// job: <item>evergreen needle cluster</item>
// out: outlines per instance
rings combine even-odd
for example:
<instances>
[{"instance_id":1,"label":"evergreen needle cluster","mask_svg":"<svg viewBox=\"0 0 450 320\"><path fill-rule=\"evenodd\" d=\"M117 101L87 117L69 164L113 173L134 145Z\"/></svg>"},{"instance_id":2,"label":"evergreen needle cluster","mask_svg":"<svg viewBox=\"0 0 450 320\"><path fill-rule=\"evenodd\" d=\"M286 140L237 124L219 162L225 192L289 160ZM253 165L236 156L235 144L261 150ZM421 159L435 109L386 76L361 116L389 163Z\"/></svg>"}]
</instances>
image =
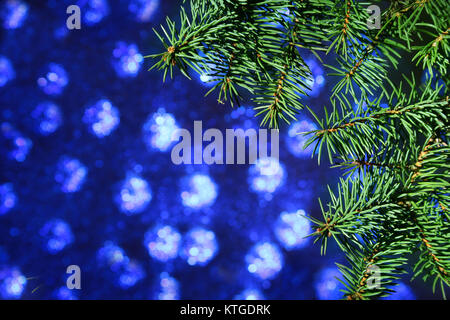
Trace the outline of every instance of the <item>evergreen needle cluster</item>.
<instances>
[{"instance_id":1,"label":"evergreen needle cluster","mask_svg":"<svg viewBox=\"0 0 450 320\"><path fill-rule=\"evenodd\" d=\"M207 76L214 85L208 93L216 92L219 102L229 101L232 105L238 103L244 92L251 95L263 125L278 127L281 121L291 122L301 110L312 113L317 122L318 130L311 132L307 145L313 145L319 159L327 157L332 165L343 169L343 175L334 191L330 188L330 200L327 206L322 206L323 220L311 218L315 225L314 235L325 253L329 239L333 239L347 256L348 264L339 266L345 288L344 299L376 299L391 294L403 273L422 278L435 290L438 286L445 298L445 289L450 285L450 240L449 189L450 185L449 136L449 56L450 8L448 0L395 0L390 1L322 0L192 0L182 6L178 22L168 18L157 34L165 49L162 53L147 56L158 60L152 67L172 76L175 68L188 77L192 71ZM327 54L329 77L334 82L328 106L316 113L302 101L302 96L307 95L313 74L304 59L304 55L313 53L319 60ZM409 63L427 71L428 79L421 85L414 75L401 74L400 65ZM366 8L374 3L383 7L380 29L370 29L367 24L371 14ZM393 80L399 73L402 79L398 81Z\"/></svg>"}]
</instances>

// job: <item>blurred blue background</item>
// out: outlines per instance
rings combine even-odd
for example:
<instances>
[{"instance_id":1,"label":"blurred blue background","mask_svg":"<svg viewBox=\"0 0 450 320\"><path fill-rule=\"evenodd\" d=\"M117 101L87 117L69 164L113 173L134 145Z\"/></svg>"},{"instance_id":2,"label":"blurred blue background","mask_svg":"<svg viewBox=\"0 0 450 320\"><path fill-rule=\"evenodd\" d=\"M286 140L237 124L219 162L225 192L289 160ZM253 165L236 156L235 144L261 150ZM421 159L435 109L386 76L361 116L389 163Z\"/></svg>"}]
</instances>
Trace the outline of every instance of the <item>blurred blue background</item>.
<instances>
[{"instance_id":1,"label":"blurred blue background","mask_svg":"<svg viewBox=\"0 0 450 320\"><path fill-rule=\"evenodd\" d=\"M172 165L170 135L177 128L193 129L193 120L203 120L203 128L258 128L259 122L249 104L233 109L216 101L214 96L202 97L208 89L207 76L195 77L190 81L178 75L163 85L161 73L146 71L154 62L142 57L163 50L152 30L164 22L165 15L177 16L180 1L156 0L57 0L41 1L1 0L0 5L0 165L0 299L334 299L340 297L335 261L344 262L335 247L331 246L326 256L320 256L320 246L303 237L311 232L309 223L302 215L320 216L317 198L326 196L326 184L332 185L339 173L311 158L311 150L302 150L304 139L294 133L314 129L314 124L303 114L297 123L282 128L280 136L280 166L274 176L260 175L262 170L272 159L263 159L254 165ZM315 79L308 102L315 109L322 108L328 98L328 87L323 70L314 57L308 57ZM408 299L432 297L419 281L411 285L406 279L395 298ZM70 265L79 265L82 273L82 290L66 289L66 268ZM66 8L72 4L80 5L82 18L81 30L68 30Z\"/></svg>"}]
</instances>

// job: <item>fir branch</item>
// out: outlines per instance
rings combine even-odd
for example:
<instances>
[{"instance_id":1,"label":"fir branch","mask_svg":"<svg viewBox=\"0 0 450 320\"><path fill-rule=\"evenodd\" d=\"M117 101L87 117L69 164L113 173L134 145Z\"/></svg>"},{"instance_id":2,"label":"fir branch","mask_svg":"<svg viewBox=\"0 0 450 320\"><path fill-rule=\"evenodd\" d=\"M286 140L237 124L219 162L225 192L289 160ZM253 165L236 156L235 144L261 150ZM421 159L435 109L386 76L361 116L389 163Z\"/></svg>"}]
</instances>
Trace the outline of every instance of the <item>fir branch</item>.
<instances>
[{"instance_id":1,"label":"fir branch","mask_svg":"<svg viewBox=\"0 0 450 320\"><path fill-rule=\"evenodd\" d=\"M323 220L312 218L316 230L313 234L325 253L329 240L334 239L347 257L349 266L340 266L346 287L345 296L350 299L379 298L389 294L414 252L420 252L414 268L414 276L432 280L433 291L439 283L444 297L450 271L449 208L450 169L449 160L449 95L450 75L447 71L449 63L448 18L450 11L447 0L394 0L382 15L382 29L367 30L367 3L353 0L298 0L235 0L191 0L189 13L181 8L179 28L169 17L159 36L165 50L149 57L160 59L151 67L162 71L164 80L176 67L187 77L190 71L207 74L216 85L208 92L218 91L219 101L229 100L232 105L240 100L242 90L250 93L264 125L278 127L281 121L290 122L306 107L316 119L318 127L304 147L313 145L320 161L325 152L333 166L343 168L348 178L340 180L336 194L329 187L330 201L326 210L321 204ZM316 50L335 56L335 63L327 66L338 79L332 90L331 109L325 107L323 120L300 100L307 93L311 72L298 48L318 56ZM413 62L427 70L430 76L424 85L418 85L413 77L394 85L390 78L392 70L397 68L403 54L408 51L413 53ZM369 287L369 269L375 265L379 266L382 274L380 287Z\"/></svg>"},{"instance_id":2,"label":"fir branch","mask_svg":"<svg viewBox=\"0 0 450 320\"><path fill-rule=\"evenodd\" d=\"M408 261L404 256L405 247L408 247L409 243L407 240L403 240L400 232L396 231L389 235L388 239L366 240L363 248L354 248L346 251L347 259L351 267L339 264L338 265L344 277L346 289L344 292L345 299L350 300L362 300L380 298L388 295L394 290L390 289L405 271L405 267Z\"/></svg>"}]
</instances>

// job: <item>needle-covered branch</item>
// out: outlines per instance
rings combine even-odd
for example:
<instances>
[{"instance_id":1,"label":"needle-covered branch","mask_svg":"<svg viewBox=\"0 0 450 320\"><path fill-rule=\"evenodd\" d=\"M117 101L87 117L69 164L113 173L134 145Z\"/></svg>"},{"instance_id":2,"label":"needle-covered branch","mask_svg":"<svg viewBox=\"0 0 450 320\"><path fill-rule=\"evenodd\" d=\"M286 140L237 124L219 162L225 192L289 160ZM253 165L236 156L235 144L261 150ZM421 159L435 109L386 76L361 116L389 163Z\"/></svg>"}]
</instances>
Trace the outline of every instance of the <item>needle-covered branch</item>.
<instances>
[{"instance_id":1,"label":"needle-covered branch","mask_svg":"<svg viewBox=\"0 0 450 320\"><path fill-rule=\"evenodd\" d=\"M302 110L307 109L315 117L318 129L309 133L310 137L305 146L313 145L319 160L327 156L332 165L343 169L346 178L339 181L336 191L329 187L329 204L322 211L322 220L310 216L315 226L313 235L320 243L324 254L330 241L335 241L346 255L348 264L340 266L346 288L344 297L348 299L376 299L390 294L413 257L414 275L430 281L433 290L439 285L444 296L449 284L450 263L449 138L450 111L449 100L449 25L450 7L447 0L402 0L390 1L374 0L370 2L350 0L192 0L181 11L177 22L169 18L157 34L164 48L160 53L148 56L157 60L152 67L161 71L164 79L176 70L188 77L193 72L207 76L214 85L207 94L216 94L220 103L238 104L241 99L251 98L263 125L278 127L280 123L293 121ZM325 56L333 85L328 106L320 113L305 101L313 75L304 58L312 53L321 60ZM372 29L367 25L370 14L367 10L371 4L388 5L381 15L380 29ZM420 68L429 74L423 86L416 82L416 77L406 77L401 70L402 64ZM372 287L372 267L379 271L379 285ZM404 81L395 80L394 74L403 75Z\"/></svg>"}]
</instances>

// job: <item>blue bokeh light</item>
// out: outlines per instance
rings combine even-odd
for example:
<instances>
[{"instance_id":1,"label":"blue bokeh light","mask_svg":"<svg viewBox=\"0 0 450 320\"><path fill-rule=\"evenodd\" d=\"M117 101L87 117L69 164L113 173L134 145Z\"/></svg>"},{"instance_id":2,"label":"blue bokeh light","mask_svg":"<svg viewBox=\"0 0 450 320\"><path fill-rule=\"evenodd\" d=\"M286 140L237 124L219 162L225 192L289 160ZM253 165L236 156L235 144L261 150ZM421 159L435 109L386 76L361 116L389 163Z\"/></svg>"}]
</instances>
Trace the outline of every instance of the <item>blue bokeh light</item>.
<instances>
[{"instance_id":1,"label":"blue bokeh light","mask_svg":"<svg viewBox=\"0 0 450 320\"><path fill-rule=\"evenodd\" d=\"M78 297L75 290L67 288L67 286L62 286L54 291L53 295L53 299L54 298L58 300L78 300Z\"/></svg>"},{"instance_id":2,"label":"blue bokeh light","mask_svg":"<svg viewBox=\"0 0 450 320\"><path fill-rule=\"evenodd\" d=\"M311 90L307 91L308 95L313 97L317 97L320 93L325 85L326 81L325 80L325 73L322 67L314 57L311 57L305 61L312 73L312 78L311 78L307 80L307 84Z\"/></svg>"},{"instance_id":3,"label":"blue bokeh light","mask_svg":"<svg viewBox=\"0 0 450 320\"><path fill-rule=\"evenodd\" d=\"M311 233L311 222L304 216L306 215L304 210L299 210L296 212L290 213L286 212L282 212L276 222L274 227L274 231L277 238L286 250L300 249L306 246L309 242L309 238L304 238Z\"/></svg>"},{"instance_id":4,"label":"blue bokeh light","mask_svg":"<svg viewBox=\"0 0 450 320\"><path fill-rule=\"evenodd\" d=\"M115 281L115 285L124 290L128 289L136 285L140 281L145 278L146 274L144 268L140 262L134 259L130 259L122 248L111 241L106 241L103 245L97 252L97 260L100 266L108 268L112 272Z\"/></svg>"},{"instance_id":5,"label":"blue bokeh light","mask_svg":"<svg viewBox=\"0 0 450 320\"><path fill-rule=\"evenodd\" d=\"M201 73L203 74L200 74L199 78L201 82L207 84L207 83L211 83L211 81L213 78L205 73Z\"/></svg>"},{"instance_id":6,"label":"blue bokeh light","mask_svg":"<svg viewBox=\"0 0 450 320\"><path fill-rule=\"evenodd\" d=\"M92 105L88 106L85 110L82 121L87 124L91 132L99 138L105 137L111 134L116 128L120 122L120 117L118 109L107 99L101 99Z\"/></svg>"},{"instance_id":7,"label":"blue bokeh light","mask_svg":"<svg viewBox=\"0 0 450 320\"><path fill-rule=\"evenodd\" d=\"M23 1L19 0L6 0L0 9L0 17L3 21L3 27L6 29L15 29L20 28L23 24L28 14L29 7L27 3Z\"/></svg>"},{"instance_id":8,"label":"blue bokeh light","mask_svg":"<svg viewBox=\"0 0 450 320\"><path fill-rule=\"evenodd\" d=\"M232 110L230 114L230 118L234 120L242 119L243 118L248 118L245 120L249 120L253 118L255 118L254 117L256 113L254 109L250 107L241 106L234 109ZM244 126L244 129L249 129L247 128L253 127L254 122L249 122L250 125Z\"/></svg>"},{"instance_id":9,"label":"blue bokeh light","mask_svg":"<svg viewBox=\"0 0 450 320\"><path fill-rule=\"evenodd\" d=\"M3 299L16 299L20 298L25 288L27 281L26 277L22 274L18 268L14 267L2 266L4 267L0 267L0 297Z\"/></svg>"},{"instance_id":10,"label":"blue bokeh light","mask_svg":"<svg viewBox=\"0 0 450 320\"><path fill-rule=\"evenodd\" d=\"M145 210L148 205L152 199L152 193L151 188L148 182L141 177L135 174L129 173L126 179L122 183L119 191L115 198L117 204L120 210L127 215L131 215L140 213Z\"/></svg>"},{"instance_id":11,"label":"blue bokeh light","mask_svg":"<svg viewBox=\"0 0 450 320\"><path fill-rule=\"evenodd\" d=\"M265 298L261 291L257 289L246 289L240 293L233 298L235 300L265 300Z\"/></svg>"},{"instance_id":12,"label":"blue bokeh light","mask_svg":"<svg viewBox=\"0 0 450 320\"><path fill-rule=\"evenodd\" d=\"M0 215L3 215L9 212L10 210L14 208L17 202L17 197L13 189L13 185L10 183L0 184Z\"/></svg>"},{"instance_id":13,"label":"blue bokeh light","mask_svg":"<svg viewBox=\"0 0 450 320\"><path fill-rule=\"evenodd\" d=\"M8 147L5 151L9 158L17 161L18 162L23 162L27 157L33 145L32 141L28 138L24 136L9 123L5 122L0 125L0 131L3 137L7 142Z\"/></svg>"},{"instance_id":14,"label":"blue bokeh light","mask_svg":"<svg viewBox=\"0 0 450 320\"><path fill-rule=\"evenodd\" d=\"M61 219L52 219L44 224L44 226L40 229L39 234L43 238L45 245L46 250L51 254L55 254L59 252L74 242L74 236L70 227L68 223Z\"/></svg>"},{"instance_id":15,"label":"blue bokeh light","mask_svg":"<svg viewBox=\"0 0 450 320\"><path fill-rule=\"evenodd\" d=\"M170 276L167 272L164 272L160 274L159 281L159 287L157 291L156 296L155 298L159 300L178 300L180 297L180 286L178 281L174 278Z\"/></svg>"},{"instance_id":16,"label":"blue bokeh light","mask_svg":"<svg viewBox=\"0 0 450 320\"><path fill-rule=\"evenodd\" d=\"M143 126L143 135L144 141L149 148L154 148L164 152L165 151L169 150L170 146L173 144L172 137L175 132L179 128L173 115L169 113L166 113L164 108L160 108L157 112L149 116L147 120Z\"/></svg>"},{"instance_id":17,"label":"blue bokeh light","mask_svg":"<svg viewBox=\"0 0 450 320\"><path fill-rule=\"evenodd\" d=\"M202 174L195 174L186 178L181 195L182 202L184 206L195 209L198 209L212 205L215 201L217 197L218 193L218 189L217 185L208 175Z\"/></svg>"},{"instance_id":18,"label":"blue bokeh light","mask_svg":"<svg viewBox=\"0 0 450 320\"><path fill-rule=\"evenodd\" d=\"M46 102L39 103L36 107L32 112L31 115L36 122L37 131L46 136L54 132L62 125L63 119L62 113L58 105L52 102L44 101Z\"/></svg>"},{"instance_id":19,"label":"blue bokeh light","mask_svg":"<svg viewBox=\"0 0 450 320\"><path fill-rule=\"evenodd\" d=\"M267 157L263 158L259 158L249 169L249 178L250 189L255 192L260 193L272 193L276 191L282 184L284 180L285 171L278 159L271 157Z\"/></svg>"},{"instance_id":20,"label":"blue bokeh light","mask_svg":"<svg viewBox=\"0 0 450 320\"><path fill-rule=\"evenodd\" d=\"M252 107L246 106L241 106L232 110L229 114L225 115L225 120L230 123L230 124L234 130L242 129L244 131L236 131L238 137L245 137L245 131L249 129L254 129L257 133L260 128L257 122L255 117L256 113Z\"/></svg>"},{"instance_id":21,"label":"blue bokeh light","mask_svg":"<svg viewBox=\"0 0 450 320\"><path fill-rule=\"evenodd\" d=\"M152 18L154 14L157 10L159 6L159 0L130 0L128 7L129 11L134 14L137 21L142 22L149 22Z\"/></svg>"},{"instance_id":22,"label":"blue bokeh light","mask_svg":"<svg viewBox=\"0 0 450 320\"><path fill-rule=\"evenodd\" d=\"M150 256L157 260L164 262L173 259L177 257L181 241L181 234L177 230L170 226L167 225L163 226L157 226L148 231L147 232L144 237L144 245L147 249Z\"/></svg>"},{"instance_id":23,"label":"blue bokeh light","mask_svg":"<svg viewBox=\"0 0 450 320\"><path fill-rule=\"evenodd\" d=\"M205 266L214 258L217 253L218 249L218 245L215 234L213 231L202 228L194 228L188 232L185 236L183 240L183 246L181 252L181 257L186 260L189 265L194 266Z\"/></svg>"},{"instance_id":24,"label":"blue bokeh light","mask_svg":"<svg viewBox=\"0 0 450 320\"><path fill-rule=\"evenodd\" d=\"M8 58L4 56L0 56L0 87L2 87L15 78L15 71L13 66L11 62Z\"/></svg>"},{"instance_id":25,"label":"blue bokeh light","mask_svg":"<svg viewBox=\"0 0 450 320\"><path fill-rule=\"evenodd\" d=\"M198 79L200 83L207 87L211 87L215 85L216 81L214 80L215 78L214 76L210 74L210 69L213 69L217 67L215 64L208 64L207 68L203 68L205 69L198 75ZM204 56L203 52L199 54L202 56Z\"/></svg>"},{"instance_id":26,"label":"blue bokeh light","mask_svg":"<svg viewBox=\"0 0 450 320\"><path fill-rule=\"evenodd\" d=\"M321 300L337 300L342 298L344 294L340 291L345 287L337 278L341 279L342 275L337 267L326 267L321 269L316 276L316 279L314 287L315 289L316 297Z\"/></svg>"},{"instance_id":27,"label":"blue bokeh light","mask_svg":"<svg viewBox=\"0 0 450 320\"><path fill-rule=\"evenodd\" d=\"M106 241L103 245L97 252L97 260L100 266L108 267L111 271L118 271L129 262L129 259L125 252L122 248L110 241Z\"/></svg>"},{"instance_id":28,"label":"blue bokeh light","mask_svg":"<svg viewBox=\"0 0 450 320\"><path fill-rule=\"evenodd\" d=\"M53 35L56 40L61 40L65 38L66 38L70 31L65 24L61 26L54 29Z\"/></svg>"},{"instance_id":29,"label":"blue bokeh light","mask_svg":"<svg viewBox=\"0 0 450 320\"><path fill-rule=\"evenodd\" d=\"M51 95L60 95L69 82L69 78L67 73L63 66L59 64L55 63L49 63L46 70L45 75L38 78L37 83L46 94Z\"/></svg>"},{"instance_id":30,"label":"blue bokeh light","mask_svg":"<svg viewBox=\"0 0 450 320\"><path fill-rule=\"evenodd\" d=\"M317 126L309 120L304 118L292 123L287 132L286 142L288 149L294 156L301 158L310 158L313 152L314 148L314 144L310 145L305 149L304 148L307 141L311 136L302 134L311 131L317 130Z\"/></svg>"},{"instance_id":31,"label":"blue bokeh light","mask_svg":"<svg viewBox=\"0 0 450 320\"><path fill-rule=\"evenodd\" d=\"M127 289L132 287L136 285L140 281L145 278L146 275L143 267L138 261L134 260L130 260L129 262L124 265L118 276L117 284L123 289Z\"/></svg>"},{"instance_id":32,"label":"blue bokeh light","mask_svg":"<svg viewBox=\"0 0 450 320\"><path fill-rule=\"evenodd\" d=\"M91 26L95 25L101 22L110 12L110 8L107 0L79 0L77 3L83 15L83 20L86 25Z\"/></svg>"},{"instance_id":33,"label":"blue bokeh light","mask_svg":"<svg viewBox=\"0 0 450 320\"><path fill-rule=\"evenodd\" d=\"M112 64L118 76L122 78L131 77L135 77L138 73L140 69L143 62L143 56L139 52L136 44L132 43L127 43L123 41L118 41L113 52Z\"/></svg>"},{"instance_id":34,"label":"blue bokeh light","mask_svg":"<svg viewBox=\"0 0 450 320\"><path fill-rule=\"evenodd\" d=\"M244 258L247 264L247 269L250 273L263 280L269 280L274 278L280 272L283 267L284 262L284 258L282 253L276 244L269 242L261 242L254 245Z\"/></svg>"},{"instance_id":35,"label":"blue bokeh light","mask_svg":"<svg viewBox=\"0 0 450 320\"><path fill-rule=\"evenodd\" d=\"M57 164L57 170L55 174L55 181L59 183L61 187L62 192L67 193L71 193L79 191L87 178L88 170L78 159L72 158L68 156L64 156L60 158Z\"/></svg>"}]
</instances>

